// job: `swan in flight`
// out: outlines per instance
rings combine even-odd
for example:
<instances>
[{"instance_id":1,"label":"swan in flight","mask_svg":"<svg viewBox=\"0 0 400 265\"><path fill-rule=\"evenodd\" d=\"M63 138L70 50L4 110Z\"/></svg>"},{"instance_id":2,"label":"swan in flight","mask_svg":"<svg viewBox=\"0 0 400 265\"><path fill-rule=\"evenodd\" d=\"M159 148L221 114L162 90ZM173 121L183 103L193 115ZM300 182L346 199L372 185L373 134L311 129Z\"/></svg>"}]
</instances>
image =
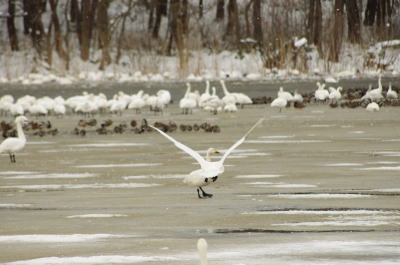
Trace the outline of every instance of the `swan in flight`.
<instances>
[{"instance_id":1,"label":"swan in flight","mask_svg":"<svg viewBox=\"0 0 400 265\"><path fill-rule=\"evenodd\" d=\"M261 118L248 130L246 134L235 143L227 150L219 161L211 162L210 155L213 153L220 153L214 148L209 148L207 152L205 159L197 152L185 145L181 143L174 139L170 136L154 126L148 125L152 128L157 131L169 140L175 144L175 146L182 150L191 156L200 164L201 168L197 170L193 171L187 176L185 177L183 182L191 186L197 187L198 198L209 198L213 196L213 195L205 192L202 187L208 185L217 180L219 175L221 175L224 171L224 162L231 152L241 144L245 141L246 137L265 119Z\"/></svg>"},{"instance_id":2,"label":"swan in flight","mask_svg":"<svg viewBox=\"0 0 400 265\"><path fill-rule=\"evenodd\" d=\"M16 125L17 129L18 137L10 137L4 140L0 145L0 153L7 153L9 154L11 163L15 163L16 161L15 156L15 152L22 150L25 146L26 142L26 138L23 131L22 126L24 124L29 121L28 120L25 116L18 116L15 120Z\"/></svg>"}]
</instances>

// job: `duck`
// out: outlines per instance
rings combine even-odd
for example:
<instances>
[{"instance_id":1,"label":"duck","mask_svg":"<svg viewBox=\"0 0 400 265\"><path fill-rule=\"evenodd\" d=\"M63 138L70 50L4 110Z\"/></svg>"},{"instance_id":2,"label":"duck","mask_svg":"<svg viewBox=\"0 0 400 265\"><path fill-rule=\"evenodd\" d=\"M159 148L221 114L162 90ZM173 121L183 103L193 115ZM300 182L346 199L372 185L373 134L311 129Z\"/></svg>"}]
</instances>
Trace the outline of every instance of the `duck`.
<instances>
[{"instance_id":1,"label":"duck","mask_svg":"<svg viewBox=\"0 0 400 265\"><path fill-rule=\"evenodd\" d=\"M15 153L22 150L25 146L27 141L23 130L22 126L28 122L28 120L25 116L21 115L15 118L15 122L17 130L17 137L10 137L4 140L0 145L0 153L8 153L10 158L11 163L16 163Z\"/></svg>"}]
</instances>

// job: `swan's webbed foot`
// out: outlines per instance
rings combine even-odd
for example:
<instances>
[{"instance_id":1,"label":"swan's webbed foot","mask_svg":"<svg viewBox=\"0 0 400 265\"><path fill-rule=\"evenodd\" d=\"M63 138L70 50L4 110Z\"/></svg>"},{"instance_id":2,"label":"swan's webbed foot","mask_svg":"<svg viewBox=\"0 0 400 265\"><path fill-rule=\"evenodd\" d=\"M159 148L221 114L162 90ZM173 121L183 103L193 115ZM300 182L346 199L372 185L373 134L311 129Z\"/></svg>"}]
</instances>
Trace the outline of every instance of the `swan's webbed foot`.
<instances>
[{"instance_id":1,"label":"swan's webbed foot","mask_svg":"<svg viewBox=\"0 0 400 265\"><path fill-rule=\"evenodd\" d=\"M214 195L212 194L207 193L200 187L198 187L197 192L198 194L198 198L202 199L203 198L210 198ZM200 190L202 193L202 195L200 195Z\"/></svg>"}]
</instances>

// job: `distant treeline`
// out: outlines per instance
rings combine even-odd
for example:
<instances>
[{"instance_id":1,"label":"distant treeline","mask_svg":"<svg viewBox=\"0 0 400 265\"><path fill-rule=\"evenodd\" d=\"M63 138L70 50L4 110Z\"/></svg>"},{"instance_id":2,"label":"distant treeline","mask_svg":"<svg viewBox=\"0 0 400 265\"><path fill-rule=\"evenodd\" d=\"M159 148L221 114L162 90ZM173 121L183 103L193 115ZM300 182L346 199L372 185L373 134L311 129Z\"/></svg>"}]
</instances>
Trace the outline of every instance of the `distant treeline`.
<instances>
[{"instance_id":1,"label":"distant treeline","mask_svg":"<svg viewBox=\"0 0 400 265\"><path fill-rule=\"evenodd\" d=\"M3 2L2 24L7 23L8 42L10 51L33 50L36 60L45 61L51 68L54 51L65 63L66 70L73 55L78 53L82 61L91 61L98 63L100 71L112 62L118 63L124 51L147 52L164 55L175 55L179 57L181 76L187 76L188 59L192 50L207 49L213 52L219 52L223 50L237 50L238 54L255 49L262 57L266 68L283 67L287 62L288 55L293 49L293 36L307 38L309 45L314 45L321 57L333 62L339 61L341 49L344 43L365 45L381 40L386 40L399 37L400 33L399 12L400 0L236 0L61 0L7 0Z\"/></svg>"}]
</instances>

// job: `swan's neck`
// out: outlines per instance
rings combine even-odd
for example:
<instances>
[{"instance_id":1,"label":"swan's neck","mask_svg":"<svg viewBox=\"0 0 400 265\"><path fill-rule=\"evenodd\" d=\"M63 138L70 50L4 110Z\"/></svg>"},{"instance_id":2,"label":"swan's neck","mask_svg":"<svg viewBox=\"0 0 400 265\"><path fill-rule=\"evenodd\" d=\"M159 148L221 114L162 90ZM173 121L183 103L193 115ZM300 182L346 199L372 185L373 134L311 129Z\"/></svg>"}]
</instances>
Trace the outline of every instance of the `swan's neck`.
<instances>
[{"instance_id":1,"label":"swan's neck","mask_svg":"<svg viewBox=\"0 0 400 265\"><path fill-rule=\"evenodd\" d=\"M225 95L229 95L230 94L225 85L223 85L223 90Z\"/></svg>"},{"instance_id":2,"label":"swan's neck","mask_svg":"<svg viewBox=\"0 0 400 265\"><path fill-rule=\"evenodd\" d=\"M211 162L210 153L211 155L211 150L208 150L206 154L206 158L205 156L206 161Z\"/></svg>"},{"instance_id":3,"label":"swan's neck","mask_svg":"<svg viewBox=\"0 0 400 265\"><path fill-rule=\"evenodd\" d=\"M18 122L16 125L17 129L18 137L19 139L27 141L26 140L26 138L22 128L22 124Z\"/></svg>"}]
</instances>

